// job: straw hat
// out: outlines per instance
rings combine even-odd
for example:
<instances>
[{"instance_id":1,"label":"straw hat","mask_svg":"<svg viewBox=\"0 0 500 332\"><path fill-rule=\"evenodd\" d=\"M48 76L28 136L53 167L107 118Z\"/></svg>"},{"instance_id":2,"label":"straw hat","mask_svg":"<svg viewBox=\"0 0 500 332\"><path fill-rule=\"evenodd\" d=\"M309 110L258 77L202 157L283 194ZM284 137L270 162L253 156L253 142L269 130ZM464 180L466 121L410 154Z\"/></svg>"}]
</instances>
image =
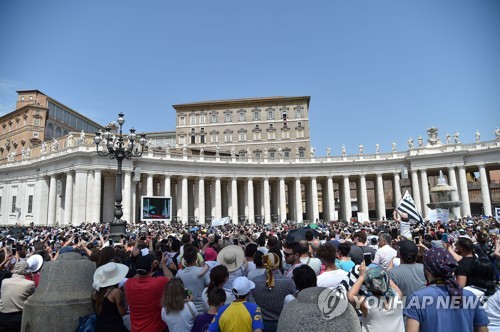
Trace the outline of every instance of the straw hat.
<instances>
[{"instance_id":1,"label":"straw hat","mask_svg":"<svg viewBox=\"0 0 500 332\"><path fill-rule=\"evenodd\" d=\"M37 254L34 255L29 257L27 260L28 266L29 264L28 270L31 272L36 272L40 269L43 264L43 258L41 255Z\"/></svg>"},{"instance_id":2,"label":"straw hat","mask_svg":"<svg viewBox=\"0 0 500 332\"><path fill-rule=\"evenodd\" d=\"M244 262L245 257L243 249L239 246L235 245L228 245L221 250L217 256L217 262L222 265L227 266L228 272L232 272L236 270L242 266Z\"/></svg>"},{"instance_id":3,"label":"straw hat","mask_svg":"<svg viewBox=\"0 0 500 332\"><path fill-rule=\"evenodd\" d=\"M99 291L100 288L106 287L117 284L124 279L130 269L126 265L117 263L110 262L96 269L93 279L93 288Z\"/></svg>"}]
</instances>

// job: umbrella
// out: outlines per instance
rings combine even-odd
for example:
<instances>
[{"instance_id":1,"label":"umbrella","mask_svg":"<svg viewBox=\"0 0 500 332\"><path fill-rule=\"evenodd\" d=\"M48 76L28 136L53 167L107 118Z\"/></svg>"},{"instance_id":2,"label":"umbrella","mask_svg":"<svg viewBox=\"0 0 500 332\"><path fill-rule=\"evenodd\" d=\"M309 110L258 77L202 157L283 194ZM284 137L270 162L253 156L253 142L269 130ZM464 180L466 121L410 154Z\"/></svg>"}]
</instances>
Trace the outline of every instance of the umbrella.
<instances>
[{"instance_id":1,"label":"umbrella","mask_svg":"<svg viewBox=\"0 0 500 332\"><path fill-rule=\"evenodd\" d=\"M193 227L189 230L192 232L198 231L199 228L197 227Z\"/></svg>"},{"instance_id":2,"label":"umbrella","mask_svg":"<svg viewBox=\"0 0 500 332\"><path fill-rule=\"evenodd\" d=\"M300 229L296 229L290 230L286 238L286 242L289 243L298 242L305 239L305 235L307 231L311 231L312 232L314 237L318 236L318 231L308 228L304 228Z\"/></svg>"}]
</instances>

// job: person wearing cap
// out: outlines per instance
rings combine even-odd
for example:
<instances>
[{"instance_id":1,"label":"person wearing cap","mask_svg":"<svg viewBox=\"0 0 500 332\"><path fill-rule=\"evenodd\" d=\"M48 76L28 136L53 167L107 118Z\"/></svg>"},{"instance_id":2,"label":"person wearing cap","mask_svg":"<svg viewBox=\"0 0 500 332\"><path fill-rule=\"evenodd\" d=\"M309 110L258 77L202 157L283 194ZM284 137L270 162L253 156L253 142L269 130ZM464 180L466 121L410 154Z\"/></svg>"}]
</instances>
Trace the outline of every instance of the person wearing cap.
<instances>
[{"instance_id":1,"label":"person wearing cap","mask_svg":"<svg viewBox=\"0 0 500 332\"><path fill-rule=\"evenodd\" d=\"M283 308L285 298L289 295L294 294L295 290L295 285L292 279L283 275L279 269L280 263L280 259L278 255L274 253L268 253L262 257L264 267L266 268L266 272L262 275L256 277L252 280L255 284L255 288L252 294L256 304L261 308L262 312L263 322L265 331L276 331L280 314Z\"/></svg>"},{"instance_id":2,"label":"person wearing cap","mask_svg":"<svg viewBox=\"0 0 500 332\"><path fill-rule=\"evenodd\" d=\"M40 276L40 270L43 264L43 258L40 254L36 254L31 256L26 260L29 266L28 265L28 270L30 273L25 277L29 280L31 280L35 282L35 286L38 287Z\"/></svg>"},{"instance_id":3,"label":"person wearing cap","mask_svg":"<svg viewBox=\"0 0 500 332\"><path fill-rule=\"evenodd\" d=\"M408 296L414 292L425 287L426 285L426 280L422 264L416 262L418 251L416 244L412 241L408 240L403 240L398 243L398 253L400 260L400 265L393 268L388 271L390 277L402 292L403 296Z\"/></svg>"},{"instance_id":4,"label":"person wearing cap","mask_svg":"<svg viewBox=\"0 0 500 332\"><path fill-rule=\"evenodd\" d=\"M144 256L140 256L135 263L137 274L132 278L128 279L125 285L125 293L129 306L130 314L131 332L140 331L157 332L164 331L167 326L161 318L161 299L163 292L165 286L173 276L171 271L167 268L165 256L163 256L160 265L164 273L164 277L152 277L154 257L148 254Z\"/></svg>"},{"instance_id":5,"label":"person wearing cap","mask_svg":"<svg viewBox=\"0 0 500 332\"><path fill-rule=\"evenodd\" d=\"M124 279L127 274L129 269L126 265L112 262L99 266L95 271L93 278L93 286L94 290L92 294L92 302L96 316L96 331L111 332L111 331L122 332L128 331L123 322L122 316L126 315L127 307L123 291L118 286Z\"/></svg>"},{"instance_id":6,"label":"person wearing cap","mask_svg":"<svg viewBox=\"0 0 500 332\"><path fill-rule=\"evenodd\" d=\"M407 300L403 313L407 317L406 326L406 332L428 331L443 332L455 331L468 332L486 332L489 321L487 315L480 302L472 292L463 289L454 277L458 264L454 257L446 250L442 248L431 248L425 252L423 259L424 271L428 282L428 286L411 294Z\"/></svg>"},{"instance_id":7,"label":"person wearing cap","mask_svg":"<svg viewBox=\"0 0 500 332\"><path fill-rule=\"evenodd\" d=\"M222 306L218 311L208 329L209 332L262 332L264 328L261 311L258 305L247 300L251 290L255 288L255 283L244 277L238 277L234 280L232 292L236 299L231 304Z\"/></svg>"},{"instance_id":8,"label":"person wearing cap","mask_svg":"<svg viewBox=\"0 0 500 332\"><path fill-rule=\"evenodd\" d=\"M19 331L21 328L22 314L24 303L34 293L36 288L34 282L26 279L25 276L28 272L29 264L25 261L18 261L14 266L12 272L12 277L3 280L0 295L0 328L10 329Z\"/></svg>"}]
</instances>

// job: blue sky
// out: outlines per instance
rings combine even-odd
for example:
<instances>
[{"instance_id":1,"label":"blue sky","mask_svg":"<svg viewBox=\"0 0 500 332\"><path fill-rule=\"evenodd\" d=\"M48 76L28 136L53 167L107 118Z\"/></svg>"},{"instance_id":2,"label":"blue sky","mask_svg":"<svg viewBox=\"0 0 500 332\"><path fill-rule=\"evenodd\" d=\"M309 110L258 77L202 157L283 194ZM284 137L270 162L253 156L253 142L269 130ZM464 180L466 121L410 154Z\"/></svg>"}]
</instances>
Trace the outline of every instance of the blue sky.
<instances>
[{"instance_id":1,"label":"blue sky","mask_svg":"<svg viewBox=\"0 0 500 332\"><path fill-rule=\"evenodd\" d=\"M319 155L325 155L325 146L331 146L333 155L339 155L341 145L346 144L348 154L356 153L361 142L367 153L373 153L378 142L382 152L390 152L392 142L396 142L398 151L406 150L408 137L426 136L426 128L437 126L444 141L445 132L459 131L463 143L473 143L475 130L479 130L483 141L494 139L495 128L500 126L500 0L407 0L251 1L137 1L125 0L51 1L0 1L0 115L10 112L15 107L16 90L37 89L102 124L115 120L118 112L126 113L126 129L133 125L138 131L175 130L174 104L207 100L273 96L311 96L310 113L311 143Z\"/></svg>"}]
</instances>

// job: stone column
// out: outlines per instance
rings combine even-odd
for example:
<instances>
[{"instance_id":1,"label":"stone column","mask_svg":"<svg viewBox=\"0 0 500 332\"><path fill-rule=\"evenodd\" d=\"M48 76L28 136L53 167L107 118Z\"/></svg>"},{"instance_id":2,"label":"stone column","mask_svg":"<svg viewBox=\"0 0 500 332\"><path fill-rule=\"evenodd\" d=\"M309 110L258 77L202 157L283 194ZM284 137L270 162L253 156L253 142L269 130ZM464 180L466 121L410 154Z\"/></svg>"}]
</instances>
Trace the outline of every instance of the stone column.
<instances>
[{"instance_id":1,"label":"stone column","mask_svg":"<svg viewBox=\"0 0 500 332\"><path fill-rule=\"evenodd\" d=\"M164 179L164 196L169 197L171 197L171 179L170 175L166 175Z\"/></svg>"},{"instance_id":2,"label":"stone column","mask_svg":"<svg viewBox=\"0 0 500 332\"><path fill-rule=\"evenodd\" d=\"M86 207L85 209L87 199L86 195L87 191L86 189L87 183L87 170L75 170L75 185L74 196L73 221L73 225L79 225L82 223L87 222L86 217Z\"/></svg>"},{"instance_id":3,"label":"stone column","mask_svg":"<svg viewBox=\"0 0 500 332\"><path fill-rule=\"evenodd\" d=\"M53 226L51 225L55 225L56 221L56 213L57 191L57 180L56 175L51 175L50 177L49 194L48 215L48 225Z\"/></svg>"},{"instance_id":4,"label":"stone column","mask_svg":"<svg viewBox=\"0 0 500 332\"><path fill-rule=\"evenodd\" d=\"M420 173L421 177L422 195L422 211L424 215L423 217L425 218L429 218L430 210L430 208L426 205L431 202L430 201L429 187L427 174L426 170L421 170Z\"/></svg>"},{"instance_id":5,"label":"stone column","mask_svg":"<svg viewBox=\"0 0 500 332\"><path fill-rule=\"evenodd\" d=\"M422 211L421 205L420 194L419 182L418 177L417 170L411 170L411 181L412 191L413 197L412 197L415 203L416 207L418 211Z\"/></svg>"},{"instance_id":6,"label":"stone column","mask_svg":"<svg viewBox=\"0 0 500 332\"><path fill-rule=\"evenodd\" d=\"M401 187L400 182L400 177L399 173L394 173L393 182L393 204L395 209L403 197L402 196L402 195L400 187Z\"/></svg>"},{"instance_id":7,"label":"stone column","mask_svg":"<svg viewBox=\"0 0 500 332\"><path fill-rule=\"evenodd\" d=\"M333 184L333 180L331 176L328 176L327 181L327 187L328 207L328 221L334 220L335 216L335 204L334 195Z\"/></svg>"},{"instance_id":8,"label":"stone column","mask_svg":"<svg viewBox=\"0 0 500 332\"><path fill-rule=\"evenodd\" d=\"M471 216L470 202L469 197L467 181L466 174L465 165L464 167L463 165L458 167L459 171L460 193L460 198L462 202L462 217L469 216Z\"/></svg>"},{"instance_id":9,"label":"stone column","mask_svg":"<svg viewBox=\"0 0 500 332\"><path fill-rule=\"evenodd\" d=\"M265 223L271 223L271 213L270 200L270 196L269 179L266 177L263 182L263 188L264 194L263 192L264 208L264 215Z\"/></svg>"},{"instance_id":10,"label":"stone column","mask_svg":"<svg viewBox=\"0 0 500 332\"><path fill-rule=\"evenodd\" d=\"M188 222L188 178L185 176L183 176L181 182L182 180L181 188L182 186L182 192L181 213L182 223L185 224Z\"/></svg>"},{"instance_id":11,"label":"stone column","mask_svg":"<svg viewBox=\"0 0 500 332\"><path fill-rule=\"evenodd\" d=\"M146 195L149 196L154 196L153 187L153 174L147 174L147 184Z\"/></svg>"},{"instance_id":12,"label":"stone column","mask_svg":"<svg viewBox=\"0 0 500 332\"><path fill-rule=\"evenodd\" d=\"M231 180L231 195L232 217L233 223L236 224L238 223L238 192L237 179L238 178L234 177Z\"/></svg>"},{"instance_id":13,"label":"stone column","mask_svg":"<svg viewBox=\"0 0 500 332\"><path fill-rule=\"evenodd\" d=\"M479 165L481 191L481 193L483 205L483 215L490 216L492 216L491 200L490 196L490 192L488 182L488 176L485 167L484 163L483 165Z\"/></svg>"},{"instance_id":14,"label":"stone column","mask_svg":"<svg viewBox=\"0 0 500 332\"><path fill-rule=\"evenodd\" d=\"M217 219L222 217L222 206L221 187L221 181L220 177L217 177L215 180L215 218L217 218Z\"/></svg>"},{"instance_id":15,"label":"stone column","mask_svg":"<svg viewBox=\"0 0 500 332\"><path fill-rule=\"evenodd\" d=\"M380 220L385 219L385 213L386 209L385 200L385 195L383 179L382 174L376 174L376 183L377 197L376 202L377 200L377 218Z\"/></svg>"},{"instance_id":16,"label":"stone column","mask_svg":"<svg viewBox=\"0 0 500 332\"><path fill-rule=\"evenodd\" d=\"M254 201L253 184L253 180L252 178L248 178L247 182L247 186L248 204L247 202L248 208L248 219L249 223L254 223L255 219L254 214Z\"/></svg>"},{"instance_id":17,"label":"stone column","mask_svg":"<svg viewBox=\"0 0 500 332\"><path fill-rule=\"evenodd\" d=\"M38 219L38 223L41 225L48 225L48 217L49 185L47 177L40 176L37 181L35 187L35 197L39 197L39 199L35 199L36 205L34 202L34 209L33 213L34 217ZM2 211L6 211L6 204ZM6 192L4 190L3 195L6 195ZM3 212L4 215L9 215L5 212Z\"/></svg>"},{"instance_id":18,"label":"stone column","mask_svg":"<svg viewBox=\"0 0 500 332\"><path fill-rule=\"evenodd\" d=\"M66 174L65 198L64 223L66 225L70 223L72 219L73 197L73 172L69 170Z\"/></svg>"},{"instance_id":19,"label":"stone column","mask_svg":"<svg viewBox=\"0 0 500 332\"><path fill-rule=\"evenodd\" d=\"M123 214L123 219L128 222L130 222L133 220L132 216L131 195L131 171L124 171L124 184L122 192L123 200L122 205L124 216Z\"/></svg>"},{"instance_id":20,"label":"stone column","mask_svg":"<svg viewBox=\"0 0 500 332\"><path fill-rule=\"evenodd\" d=\"M459 192L458 194L459 189L457 183L455 168L456 167L449 167L448 170L448 179L449 185L455 189L451 193L451 197L452 201L459 201ZM452 207L452 212L456 217L460 217L460 207Z\"/></svg>"},{"instance_id":21,"label":"stone column","mask_svg":"<svg viewBox=\"0 0 500 332\"><path fill-rule=\"evenodd\" d=\"M279 180L279 208L280 222L283 223L285 222L287 218L286 203L286 194L285 179L281 177Z\"/></svg>"},{"instance_id":22,"label":"stone column","mask_svg":"<svg viewBox=\"0 0 500 332\"><path fill-rule=\"evenodd\" d=\"M94 172L94 181L93 190L94 188L93 197L94 195L93 202L93 207L94 205L93 214L93 219L92 221L97 223L101 222L101 187L102 177L101 170L96 169Z\"/></svg>"},{"instance_id":23,"label":"stone column","mask_svg":"<svg viewBox=\"0 0 500 332\"><path fill-rule=\"evenodd\" d=\"M319 220L319 210L317 182L317 181L316 177L312 177L311 180L311 195L312 213L313 213L311 222L316 222L316 220Z\"/></svg>"},{"instance_id":24,"label":"stone column","mask_svg":"<svg viewBox=\"0 0 500 332\"><path fill-rule=\"evenodd\" d=\"M344 208L344 212L345 214L344 218L348 221L352 218L352 211L351 204L350 187L349 176L345 175L343 177L343 196L342 203Z\"/></svg>"},{"instance_id":25,"label":"stone column","mask_svg":"<svg viewBox=\"0 0 500 332\"><path fill-rule=\"evenodd\" d=\"M199 221L203 224L205 223L205 187L204 178L200 177L198 181L198 188L199 186L198 193L198 202L199 206L198 211L198 217Z\"/></svg>"},{"instance_id":26,"label":"stone column","mask_svg":"<svg viewBox=\"0 0 500 332\"><path fill-rule=\"evenodd\" d=\"M366 178L364 174L362 174L361 176L360 174L359 186L361 201L361 211L363 212L367 219L369 219L369 215L368 198L366 182Z\"/></svg>"},{"instance_id":27,"label":"stone column","mask_svg":"<svg viewBox=\"0 0 500 332\"><path fill-rule=\"evenodd\" d=\"M299 177L298 176L295 180L295 192L296 212L296 222L298 222L299 223L303 221L303 216L302 195L302 191L301 182Z\"/></svg>"}]
</instances>

